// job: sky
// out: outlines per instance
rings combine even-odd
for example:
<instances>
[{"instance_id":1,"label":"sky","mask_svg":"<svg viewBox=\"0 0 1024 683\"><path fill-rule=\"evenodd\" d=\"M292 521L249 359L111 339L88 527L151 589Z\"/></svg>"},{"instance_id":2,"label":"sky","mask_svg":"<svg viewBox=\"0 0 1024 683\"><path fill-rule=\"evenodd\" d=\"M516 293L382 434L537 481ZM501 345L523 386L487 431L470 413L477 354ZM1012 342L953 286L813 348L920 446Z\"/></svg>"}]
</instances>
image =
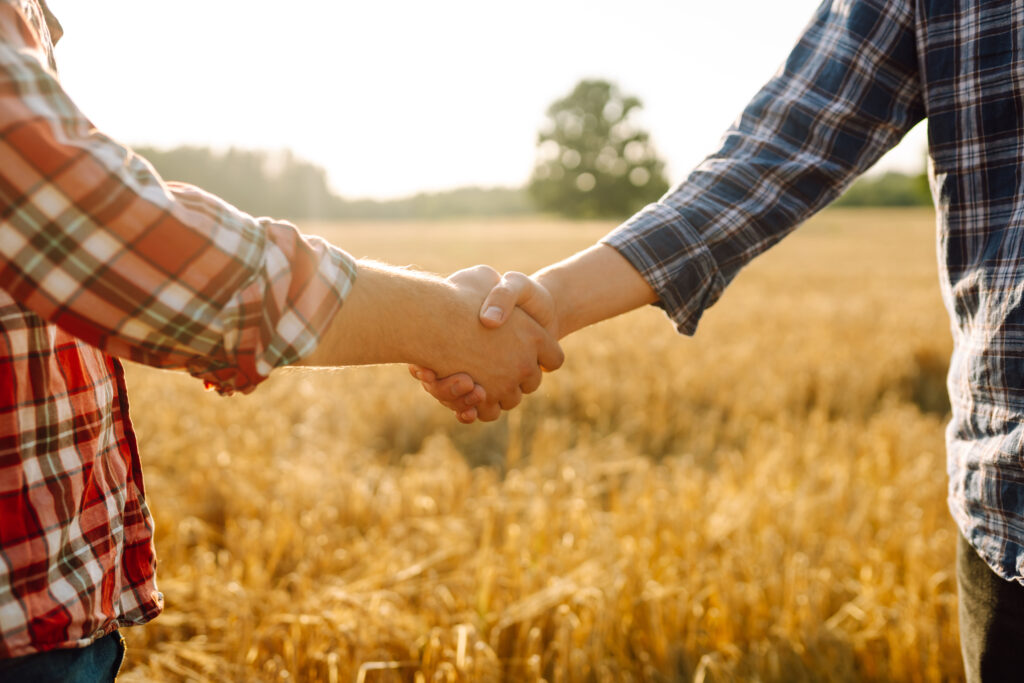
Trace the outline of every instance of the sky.
<instances>
[{"instance_id":1,"label":"sky","mask_svg":"<svg viewBox=\"0 0 1024 683\"><path fill-rule=\"evenodd\" d=\"M649 131L674 183L711 151L746 102L778 68L816 8L820 0L522 0L500 3L483 0L178 0L160 3L136 0L48 0L66 32L56 51L63 86L99 129L128 145L240 147L292 151L326 169L331 187L342 196L385 198L468 185L509 186L525 184L533 165L537 133L549 103L567 94L581 78L605 78L642 100L644 108L637 120ZM925 136L921 125L872 170L920 171L923 167Z\"/></svg>"}]
</instances>

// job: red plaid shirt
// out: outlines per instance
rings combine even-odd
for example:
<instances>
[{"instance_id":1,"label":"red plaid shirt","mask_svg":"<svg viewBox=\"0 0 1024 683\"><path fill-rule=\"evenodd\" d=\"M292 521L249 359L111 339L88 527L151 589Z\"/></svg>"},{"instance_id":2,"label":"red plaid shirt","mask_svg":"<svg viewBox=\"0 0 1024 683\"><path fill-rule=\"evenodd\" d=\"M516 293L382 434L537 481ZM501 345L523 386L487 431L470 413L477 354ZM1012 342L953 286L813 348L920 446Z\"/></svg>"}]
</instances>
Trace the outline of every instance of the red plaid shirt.
<instances>
[{"instance_id":1,"label":"red plaid shirt","mask_svg":"<svg viewBox=\"0 0 1024 683\"><path fill-rule=\"evenodd\" d=\"M184 369L226 393L251 390L273 370L310 352L342 303L356 275L351 257L318 239L303 236L291 225L253 218L193 187L162 182L142 159L95 130L63 92L54 71L50 36L38 0L0 0L0 658L86 645L120 625L142 624L161 612L162 598L156 587L152 520L146 503L138 453L131 426L119 356L159 367Z\"/></svg>"}]
</instances>

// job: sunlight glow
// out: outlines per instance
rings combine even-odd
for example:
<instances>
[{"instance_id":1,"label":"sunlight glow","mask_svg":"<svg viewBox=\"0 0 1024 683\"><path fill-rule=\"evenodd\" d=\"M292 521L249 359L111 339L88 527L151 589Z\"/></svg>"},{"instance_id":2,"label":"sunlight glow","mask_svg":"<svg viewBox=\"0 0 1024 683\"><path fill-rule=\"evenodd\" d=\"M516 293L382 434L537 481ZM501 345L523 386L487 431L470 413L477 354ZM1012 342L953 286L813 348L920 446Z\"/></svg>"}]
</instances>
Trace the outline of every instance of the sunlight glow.
<instances>
[{"instance_id":1,"label":"sunlight glow","mask_svg":"<svg viewBox=\"0 0 1024 683\"><path fill-rule=\"evenodd\" d=\"M267 0L179 0L172 4L119 0L49 0L66 33L56 52L65 87L100 129L127 144L235 146L291 150L326 169L334 190L345 196L387 197L465 185L516 185L524 183L534 165L537 134L548 105L585 77L608 78L645 103L636 121L650 131L655 148L667 159L670 179L677 180L711 150L739 110L782 61L819 0L718 0L640 0L627 4L606 0L528 1L499 5L470 0L343 2L293 0L285 5ZM918 171L924 157L922 128L880 165Z\"/></svg>"}]
</instances>

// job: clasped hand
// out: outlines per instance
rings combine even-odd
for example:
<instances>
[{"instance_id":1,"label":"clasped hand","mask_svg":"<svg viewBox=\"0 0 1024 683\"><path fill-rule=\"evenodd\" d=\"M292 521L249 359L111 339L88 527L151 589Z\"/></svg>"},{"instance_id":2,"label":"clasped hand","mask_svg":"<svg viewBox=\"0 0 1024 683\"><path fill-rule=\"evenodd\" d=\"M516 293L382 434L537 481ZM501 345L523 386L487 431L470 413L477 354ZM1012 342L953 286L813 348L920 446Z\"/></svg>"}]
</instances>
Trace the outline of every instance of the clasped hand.
<instances>
[{"instance_id":1,"label":"clasped hand","mask_svg":"<svg viewBox=\"0 0 1024 683\"><path fill-rule=\"evenodd\" d=\"M493 334L500 332L515 338L520 344L519 349L505 351L503 346L464 349L466 355L456 367L463 371L445 375L444 369L410 365L410 373L419 380L426 391L443 405L453 411L460 422L467 424L477 421L495 421L503 410L510 410L520 403L523 395L537 391L542 381L542 371L554 371L562 365L564 357L558 343L557 317L553 297L542 285L522 273L510 272L501 276L490 266L477 266L455 272L448 279L459 291L487 293L479 310L480 324ZM530 359L532 349L536 349L535 359ZM471 369L474 365L482 370Z\"/></svg>"}]
</instances>

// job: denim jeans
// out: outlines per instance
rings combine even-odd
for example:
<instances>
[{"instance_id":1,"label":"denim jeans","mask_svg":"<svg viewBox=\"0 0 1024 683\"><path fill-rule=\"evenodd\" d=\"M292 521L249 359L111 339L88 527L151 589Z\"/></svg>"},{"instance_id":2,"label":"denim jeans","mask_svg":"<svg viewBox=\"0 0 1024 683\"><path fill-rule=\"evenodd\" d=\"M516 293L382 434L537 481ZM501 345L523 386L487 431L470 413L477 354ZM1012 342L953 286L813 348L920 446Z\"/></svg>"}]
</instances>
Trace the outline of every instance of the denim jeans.
<instances>
[{"instance_id":1,"label":"denim jeans","mask_svg":"<svg viewBox=\"0 0 1024 683\"><path fill-rule=\"evenodd\" d=\"M62 649L6 660L0 660L0 680L22 683L108 683L114 681L124 658L125 649L122 636L115 631L84 648Z\"/></svg>"},{"instance_id":2,"label":"denim jeans","mask_svg":"<svg viewBox=\"0 0 1024 683\"><path fill-rule=\"evenodd\" d=\"M1016 582L1007 581L995 574L961 535L957 546L957 575L959 591L959 614L961 646L967 683L1015 681L1024 680L1024 586Z\"/></svg>"}]
</instances>

